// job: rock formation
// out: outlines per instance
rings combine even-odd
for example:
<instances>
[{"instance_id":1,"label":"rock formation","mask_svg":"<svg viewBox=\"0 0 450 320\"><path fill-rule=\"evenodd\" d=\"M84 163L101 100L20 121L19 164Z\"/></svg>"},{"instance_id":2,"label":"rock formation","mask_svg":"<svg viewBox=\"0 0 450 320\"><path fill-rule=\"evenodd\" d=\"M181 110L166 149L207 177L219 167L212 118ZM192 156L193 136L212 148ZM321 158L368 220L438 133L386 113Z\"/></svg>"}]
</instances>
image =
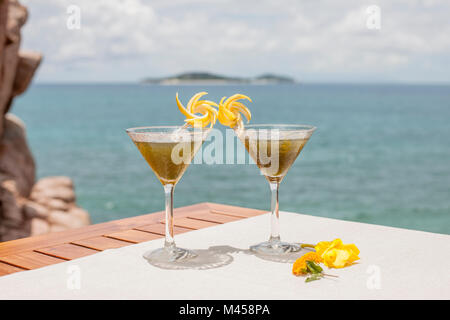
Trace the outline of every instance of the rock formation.
<instances>
[{"instance_id":1,"label":"rock formation","mask_svg":"<svg viewBox=\"0 0 450 320\"><path fill-rule=\"evenodd\" d=\"M66 177L47 177L35 182L35 163L27 143L24 123L17 117L8 113L15 97L25 91L41 61L42 57L39 53L20 50L20 30L26 21L28 14L26 8L16 0L0 0L0 241L4 241L34 235L80 227L90 223L89 214L82 209L76 206L74 188L71 179Z\"/></svg>"}]
</instances>

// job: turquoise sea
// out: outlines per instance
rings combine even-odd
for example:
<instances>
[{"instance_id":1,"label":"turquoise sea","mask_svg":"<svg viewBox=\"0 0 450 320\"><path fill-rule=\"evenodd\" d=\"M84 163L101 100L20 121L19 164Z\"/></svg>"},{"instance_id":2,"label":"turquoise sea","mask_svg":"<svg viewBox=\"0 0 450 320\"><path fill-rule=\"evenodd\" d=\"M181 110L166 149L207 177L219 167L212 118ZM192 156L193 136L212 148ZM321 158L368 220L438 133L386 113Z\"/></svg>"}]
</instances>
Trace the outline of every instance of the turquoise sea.
<instances>
[{"instance_id":1,"label":"turquoise sea","mask_svg":"<svg viewBox=\"0 0 450 320\"><path fill-rule=\"evenodd\" d=\"M137 84L81 85L64 85L36 84L14 102L13 112L26 122L30 145L36 159L39 177L51 175L67 175L74 179L79 204L90 212L95 223L163 210L163 189L125 132L127 127L153 125L179 125L184 121L176 106L174 97L177 90L184 102L197 91L208 90L210 99L220 100L222 96L239 92L253 97L253 104L249 104L253 114L252 123L290 123L313 124L318 128L283 182L280 191L280 210L300 212L313 215L450 234L450 86L390 85L331 85L321 84L246 86L146 86ZM207 201L265 209L269 209L269 186L255 165L191 165L177 187L175 193L175 205L180 206Z\"/></svg>"}]
</instances>

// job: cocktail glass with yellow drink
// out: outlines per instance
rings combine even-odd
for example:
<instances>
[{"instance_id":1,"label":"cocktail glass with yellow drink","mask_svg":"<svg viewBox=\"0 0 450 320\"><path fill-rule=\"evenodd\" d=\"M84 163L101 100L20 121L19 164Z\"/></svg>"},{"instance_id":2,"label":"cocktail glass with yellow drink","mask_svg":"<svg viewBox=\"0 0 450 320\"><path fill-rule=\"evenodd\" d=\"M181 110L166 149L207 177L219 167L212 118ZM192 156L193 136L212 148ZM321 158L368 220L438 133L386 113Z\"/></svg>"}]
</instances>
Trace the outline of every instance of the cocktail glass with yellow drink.
<instances>
[{"instance_id":1,"label":"cocktail glass with yellow drink","mask_svg":"<svg viewBox=\"0 0 450 320\"><path fill-rule=\"evenodd\" d=\"M300 245L281 241L279 230L279 198L278 196L280 184L304 147L315 129L313 126L307 125L268 124L266 125L249 125L244 128L236 129L236 133L248 152L259 168L269 183L271 194L271 232L269 240L250 247L252 251L264 255L285 255L299 251L301 249Z\"/></svg>"},{"instance_id":2,"label":"cocktail glass with yellow drink","mask_svg":"<svg viewBox=\"0 0 450 320\"><path fill-rule=\"evenodd\" d=\"M301 250L301 246L297 244L282 242L280 238L279 225L279 188L280 184L295 161L316 128L314 126L306 125L276 124L244 125L242 120L241 113L249 121L251 117L250 111L238 100L245 99L252 101L244 95L235 95L227 99L223 98L219 105L219 113L218 118L221 123L232 128L237 136L244 145L247 151L269 183L271 194L271 232L269 240L250 247L251 251L261 255L270 256L288 257L291 254Z\"/></svg>"},{"instance_id":3,"label":"cocktail glass with yellow drink","mask_svg":"<svg viewBox=\"0 0 450 320\"><path fill-rule=\"evenodd\" d=\"M175 245L173 229L173 201L174 189L204 141L216 120L217 112L214 102L199 99L206 93L199 93L192 98L183 110L187 118L185 126L157 126L130 128L126 131L163 186L165 194L165 242L163 248L147 252L143 255L149 262L155 265L164 267L179 266L179 262L195 258L197 254L190 250L179 248Z\"/></svg>"}]
</instances>

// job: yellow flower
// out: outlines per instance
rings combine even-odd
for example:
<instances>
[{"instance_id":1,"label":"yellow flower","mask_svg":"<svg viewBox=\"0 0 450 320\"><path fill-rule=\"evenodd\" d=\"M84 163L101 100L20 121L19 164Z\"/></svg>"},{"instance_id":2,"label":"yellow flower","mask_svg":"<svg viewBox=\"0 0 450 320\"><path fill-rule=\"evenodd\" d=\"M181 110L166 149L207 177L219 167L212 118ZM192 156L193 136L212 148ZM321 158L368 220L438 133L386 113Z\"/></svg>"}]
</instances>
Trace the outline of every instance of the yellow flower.
<instances>
[{"instance_id":1,"label":"yellow flower","mask_svg":"<svg viewBox=\"0 0 450 320\"><path fill-rule=\"evenodd\" d=\"M353 244L343 244L341 239L336 239L330 242L328 241L323 241L318 243L315 247L316 252L318 256L322 259L324 264L329 268L342 268L351 265L355 261L359 259L359 249Z\"/></svg>"},{"instance_id":2,"label":"yellow flower","mask_svg":"<svg viewBox=\"0 0 450 320\"><path fill-rule=\"evenodd\" d=\"M308 261L312 261L317 263L321 263L322 261L320 257L318 256L316 252L310 252L305 254L294 262L292 272L295 275L303 275L307 273L307 269L306 262Z\"/></svg>"}]
</instances>

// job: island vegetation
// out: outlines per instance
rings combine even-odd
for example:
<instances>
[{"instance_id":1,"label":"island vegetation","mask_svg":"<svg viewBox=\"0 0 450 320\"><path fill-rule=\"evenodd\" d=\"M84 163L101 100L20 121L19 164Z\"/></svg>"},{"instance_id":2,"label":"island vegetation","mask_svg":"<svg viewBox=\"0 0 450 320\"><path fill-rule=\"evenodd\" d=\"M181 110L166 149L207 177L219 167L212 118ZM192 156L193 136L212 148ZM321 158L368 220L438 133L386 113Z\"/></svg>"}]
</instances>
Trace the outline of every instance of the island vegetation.
<instances>
[{"instance_id":1,"label":"island vegetation","mask_svg":"<svg viewBox=\"0 0 450 320\"><path fill-rule=\"evenodd\" d=\"M186 72L174 76L155 78L147 78L141 81L146 84L165 85L195 84L275 84L282 83L284 84L295 83L295 79L285 76L267 73L254 77L245 78L247 77L232 77L206 72Z\"/></svg>"}]
</instances>

